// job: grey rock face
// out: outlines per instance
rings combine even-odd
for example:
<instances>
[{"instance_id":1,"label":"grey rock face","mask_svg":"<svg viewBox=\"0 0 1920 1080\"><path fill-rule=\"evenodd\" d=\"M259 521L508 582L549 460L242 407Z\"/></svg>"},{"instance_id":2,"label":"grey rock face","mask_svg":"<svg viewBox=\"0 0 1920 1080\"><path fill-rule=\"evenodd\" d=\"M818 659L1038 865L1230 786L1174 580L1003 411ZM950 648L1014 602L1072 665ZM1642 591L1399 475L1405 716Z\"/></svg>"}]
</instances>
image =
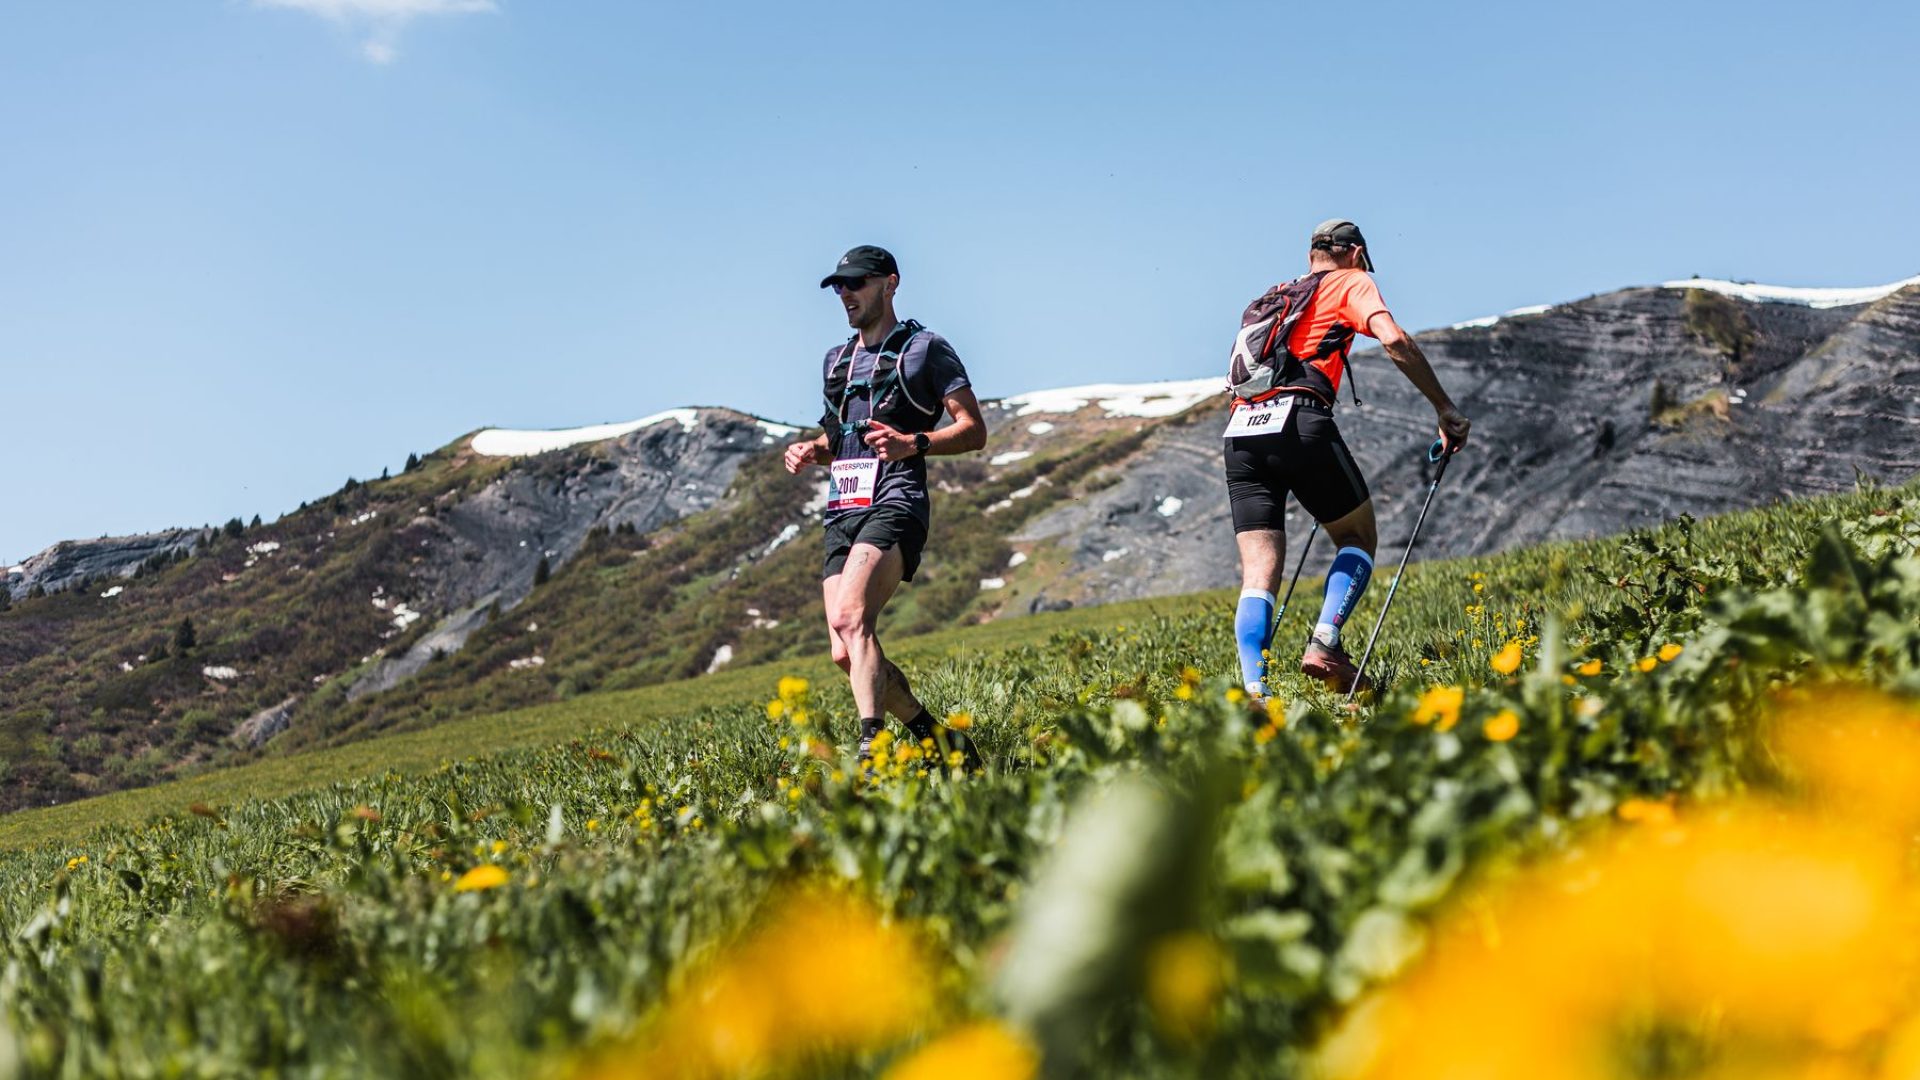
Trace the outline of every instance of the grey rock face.
<instances>
[{"instance_id":1,"label":"grey rock face","mask_svg":"<svg viewBox=\"0 0 1920 1080\"><path fill-rule=\"evenodd\" d=\"M198 529L176 529L132 536L61 542L25 560L16 571L7 571L5 586L14 599L23 598L37 585L49 593L62 591L88 579L123 578L132 576L145 561L157 555L170 555L176 551L195 552L205 541L206 533Z\"/></svg>"},{"instance_id":2,"label":"grey rock face","mask_svg":"<svg viewBox=\"0 0 1920 1080\"><path fill-rule=\"evenodd\" d=\"M450 611L487 598L509 608L528 594L537 565L544 555L555 569L579 550L592 528L631 525L644 533L715 505L725 493L745 458L768 450L775 441L755 419L729 410L701 409L691 428L672 421L658 423L607 443L562 450L530 458L480 491L435 516L416 520L407 527L409 544L433 550L433 557L422 561L416 573L423 610Z\"/></svg>"},{"instance_id":3,"label":"grey rock face","mask_svg":"<svg viewBox=\"0 0 1920 1080\"><path fill-rule=\"evenodd\" d=\"M291 722L294 707L299 699L294 696L255 714L238 725L232 737L235 742L248 747L258 747L288 728Z\"/></svg>"},{"instance_id":4,"label":"grey rock face","mask_svg":"<svg viewBox=\"0 0 1920 1080\"><path fill-rule=\"evenodd\" d=\"M536 570L543 556L555 570L580 549L592 529L630 525L644 534L719 503L746 458L767 451L777 442L755 418L724 409L699 409L691 427L666 420L609 442L561 450L528 458L484 488L435 515L417 518L404 529L405 546L425 552L409 574L416 582L407 601L417 610L448 615L401 655L383 657L348 690L350 700L390 688L419 672L435 655L456 652L487 620L494 603L508 610L530 594Z\"/></svg>"}]
</instances>

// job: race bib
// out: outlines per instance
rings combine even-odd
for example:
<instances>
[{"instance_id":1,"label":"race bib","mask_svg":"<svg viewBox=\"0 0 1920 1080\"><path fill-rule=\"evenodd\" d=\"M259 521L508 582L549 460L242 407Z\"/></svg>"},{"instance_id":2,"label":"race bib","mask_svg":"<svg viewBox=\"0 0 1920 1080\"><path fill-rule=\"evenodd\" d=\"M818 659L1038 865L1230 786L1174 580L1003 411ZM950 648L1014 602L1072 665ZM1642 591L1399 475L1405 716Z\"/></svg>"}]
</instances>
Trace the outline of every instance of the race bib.
<instances>
[{"instance_id":1,"label":"race bib","mask_svg":"<svg viewBox=\"0 0 1920 1080\"><path fill-rule=\"evenodd\" d=\"M827 511L836 511L869 507L873 503L879 463L878 459L864 458L848 460L836 460L830 467L831 475Z\"/></svg>"},{"instance_id":2,"label":"race bib","mask_svg":"<svg viewBox=\"0 0 1920 1080\"><path fill-rule=\"evenodd\" d=\"M1237 403L1224 433L1224 438L1229 438L1276 433L1282 431L1296 401L1293 396L1281 396L1254 403Z\"/></svg>"}]
</instances>

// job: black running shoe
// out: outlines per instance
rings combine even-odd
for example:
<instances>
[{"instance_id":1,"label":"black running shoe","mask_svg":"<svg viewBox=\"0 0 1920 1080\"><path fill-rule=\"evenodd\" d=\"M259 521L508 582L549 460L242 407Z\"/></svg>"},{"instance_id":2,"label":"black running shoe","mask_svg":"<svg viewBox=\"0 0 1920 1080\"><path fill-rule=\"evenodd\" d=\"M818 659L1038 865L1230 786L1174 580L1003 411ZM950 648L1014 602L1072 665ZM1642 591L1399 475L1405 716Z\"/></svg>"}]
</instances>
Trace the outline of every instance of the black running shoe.
<instances>
[{"instance_id":1,"label":"black running shoe","mask_svg":"<svg viewBox=\"0 0 1920 1080\"><path fill-rule=\"evenodd\" d=\"M971 739L962 731L936 723L929 712L923 710L920 715L907 722L907 727L916 744L933 756L941 766L948 764L948 754L956 750L963 755L962 769L971 772L982 771L984 764ZM933 743L931 748L925 747L928 742Z\"/></svg>"}]
</instances>

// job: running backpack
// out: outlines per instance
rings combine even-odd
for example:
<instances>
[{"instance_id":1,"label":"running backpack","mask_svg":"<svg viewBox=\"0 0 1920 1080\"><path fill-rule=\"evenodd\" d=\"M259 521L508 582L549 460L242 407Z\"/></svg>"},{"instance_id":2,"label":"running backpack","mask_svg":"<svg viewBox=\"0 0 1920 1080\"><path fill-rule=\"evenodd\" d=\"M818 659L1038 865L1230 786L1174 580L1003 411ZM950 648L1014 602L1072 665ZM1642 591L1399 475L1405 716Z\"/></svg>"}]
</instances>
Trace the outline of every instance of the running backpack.
<instances>
[{"instance_id":1,"label":"running backpack","mask_svg":"<svg viewBox=\"0 0 1920 1080\"><path fill-rule=\"evenodd\" d=\"M916 320L901 322L883 341L875 365L867 379L851 380L852 360L860 340L857 333L851 338L829 370L825 386L826 409L821 425L833 442L838 443L845 427L846 405L856 396L865 391L870 403L870 416L898 430L909 433L931 431L937 425L939 405L923 406L913 399L900 370L902 357L914 337L926 329Z\"/></svg>"},{"instance_id":2,"label":"running backpack","mask_svg":"<svg viewBox=\"0 0 1920 1080\"><path fill-rule=\"evenodd\" d=\"M1351 330L1344 335L1330 332L1311 356L1295 357L1288 346L1291 333L1310 308L1320 282L1328 271L1318 271L1275 286L1250 303L1243 314L1241 329L1233 344L1228 379L1230 393L1238 401L1255 401L1270 395L1279 388L1296 389L1322 395L1309 383L1326 381L1324 376L1308 367L1309 363L1340 351L1351 338ZM1360 403L1349 370L1349 383L1357 407Z\"/></svg>"}]
</instances>

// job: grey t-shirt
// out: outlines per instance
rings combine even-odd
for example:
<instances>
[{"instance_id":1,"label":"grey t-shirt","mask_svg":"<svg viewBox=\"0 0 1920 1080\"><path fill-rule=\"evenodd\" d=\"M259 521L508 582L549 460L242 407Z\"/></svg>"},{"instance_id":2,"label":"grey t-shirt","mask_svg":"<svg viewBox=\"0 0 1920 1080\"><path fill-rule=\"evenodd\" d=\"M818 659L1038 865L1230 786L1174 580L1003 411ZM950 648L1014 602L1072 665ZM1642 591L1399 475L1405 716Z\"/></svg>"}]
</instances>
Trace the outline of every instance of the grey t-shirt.
<instances>
[{"instance_id":1,"label":"grey t-shirt","mask_svg":"<svg viewBox=\"0 0 1920 1080\"><path fill-rule=\"evenodd\" d=\"M942 401L949 395L971 384L963 365L952 345L932 331L922 330L914 335L902 352L899 371L904 392L898 412L910 418L894 426L907 433L933 431L945 413ZM879 462L872 505L894 504L908 507L923 524L931 521L925 456L915 456L904 461ZM871 418L871 403L865 392L856 392L847 400L843 421L846 426L839 444L833 448L837 461L876 457L855 426ZM848 382L857 382L871 377L879 353L855 342ZM844 343L828 350L823 361L823 384L848 349ZM828 511L827 521L861 510Z\"/></svg>"}]
</instances>

